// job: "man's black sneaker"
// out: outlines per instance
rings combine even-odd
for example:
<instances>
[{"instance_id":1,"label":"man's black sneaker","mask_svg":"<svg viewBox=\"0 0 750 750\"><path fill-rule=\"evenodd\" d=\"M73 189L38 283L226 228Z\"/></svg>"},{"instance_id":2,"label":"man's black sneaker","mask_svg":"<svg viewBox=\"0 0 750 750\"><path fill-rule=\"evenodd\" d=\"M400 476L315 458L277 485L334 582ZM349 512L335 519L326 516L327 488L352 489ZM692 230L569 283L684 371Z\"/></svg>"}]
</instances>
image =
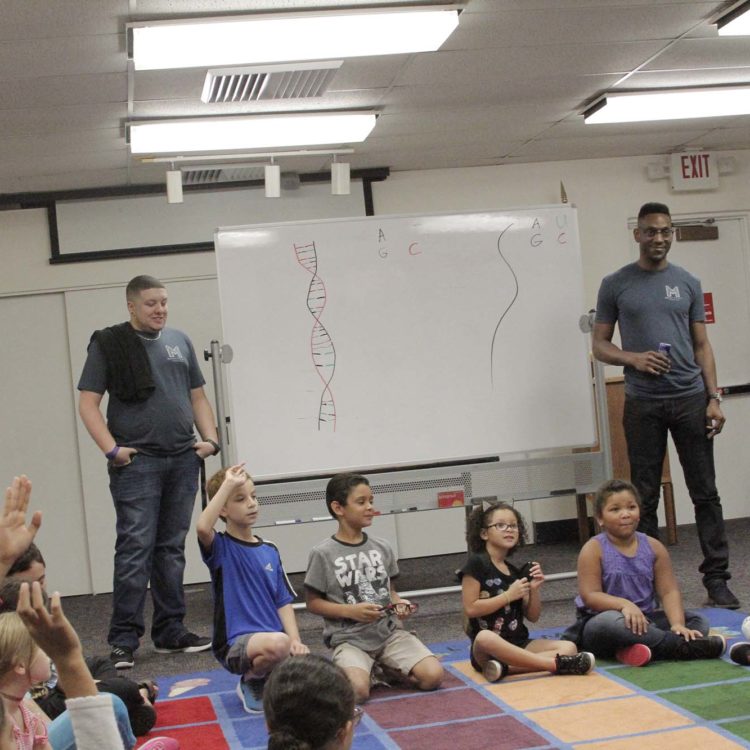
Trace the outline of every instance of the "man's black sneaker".
<instances>
[{"instance_id":1,"label":"man's black sneaker","mask_svg":"<svg viewBox=\"0 0 750 750\"><path fill-rule=\"evenodd\" d=\"M737 642L731 648L729 654L731 660L736 663L745 666L750 666L750 642Z\"/></svg>"},{"instance_id":2,"label":"man's black sneaker","mask_svg":"<svg viewBox=\"0 0 750 750\"><path fill-rule=\"evenodd\" d=\"M593 654L588 652L581 652L575 655L555 655L556 668L555 673L558 675L585 675L591 672L595 666L595 658Z\"/></svg>"},{"instance_id":3,"label":"man's black sneaker","mask_svg":"<svg viewBox=\"0 0 750 750\"><path fill-rule=\"evenodd\" d=\"M186 631L173 641L165 644L154 644L156 653L176 653L180 652L187 653L193 653L205 651L210 649L212 645L212 641L209 637L204 637Z\"/></svg>"},{"instance_id":4,"label":"man's black sneaker","mask_svg":"<svg viewBox=\"0 0 750 750\"><path fill-rule=\"evenodd\" d=\"M736 596L733 594L724 581L717 581L707 586L708 598L707 604L710 606L735 610L740 608L740 603Z\"/></svg>"},{"instance_id":5,"label":"man's black sneaker","mask_svg":"<svg viewBox=\"0 0 750 750\"><path fill-rule=\"evenodd\" d=\"M694 639L688 641L684 641L680 644L676 653L676 658L682 660L691 660L720 658L723 654L726 648L726 641L724 637L720 635L710 635L708 636Z\"/></svg>"},{"instance_id":6,"label":"man's black sneaker","mask_svg":"<svg viewBox=\"0 0 750 750\"><path fill-rule=\"evenodd\" d=\"M126 647L114 645L111 649L109 658L116 669L128 669L134 667L134 651Z\"/></svg>"}]
</instances>

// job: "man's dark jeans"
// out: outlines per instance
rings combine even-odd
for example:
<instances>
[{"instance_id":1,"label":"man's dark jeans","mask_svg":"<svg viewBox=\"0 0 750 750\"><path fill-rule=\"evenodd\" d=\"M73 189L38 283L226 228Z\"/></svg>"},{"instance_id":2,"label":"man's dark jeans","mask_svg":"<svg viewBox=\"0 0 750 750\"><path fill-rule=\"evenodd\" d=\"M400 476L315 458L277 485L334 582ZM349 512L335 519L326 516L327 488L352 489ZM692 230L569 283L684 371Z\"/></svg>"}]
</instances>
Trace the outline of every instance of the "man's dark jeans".
<instances>
[{"instance_id":1,"label":"man's dark jeans","mask_svg":"<svg viewBox=\"0 0 750 750\"><path fill-rule=\"evenodd\" d=\"M109 466L110 488L117 516L117 539L115 551L113 589L113 607L108 643L136 650L145 631L143 611L149 581L154 607L151 636L155 644L162 645L172 642L186 630L183 624L185 613L183 578L185 563L184 547L186 535L189 529L197 491L200 459L193 449L174 456L158 457L136 454L130 464L120 467Z\"/></svg>"},{"instance_id":2,"label":"man's dark jeans","mask_svg":"<svg viewBox=\"0 0 750 750\"><path fill-rule=\"evenodd\" d=\"M671 433L682 466L686 484L693 503L698 535L704 559L700 569L705 587L718 580L728 580L728 547L720 499L716 488L713 452L713 441L706 437L706 395L702 393L692 396L670 399L641 399L626 397L624 409L623 422L631 468L631 479L641 496L642 506L639 530L658 539L657 510L660 498L662 467L667 446L667 432Z\"/></svg>"}]
</instances>

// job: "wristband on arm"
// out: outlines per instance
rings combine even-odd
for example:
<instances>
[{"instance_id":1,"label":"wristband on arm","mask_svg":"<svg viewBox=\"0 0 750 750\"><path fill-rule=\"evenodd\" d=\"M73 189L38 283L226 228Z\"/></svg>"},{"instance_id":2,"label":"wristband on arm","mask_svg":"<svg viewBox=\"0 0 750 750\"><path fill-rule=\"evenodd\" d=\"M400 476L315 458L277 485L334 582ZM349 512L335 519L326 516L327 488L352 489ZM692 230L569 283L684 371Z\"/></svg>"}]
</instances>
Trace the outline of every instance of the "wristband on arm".
<instances>
[{"instance_id":1,"label":"wristband on arm","mask_svg":"<svg viewBox=\"0 0 750 750\"><path fill-rule=\"evenodd\" d=\"M214 449L213 455L217 455L220 453L221 449L220 445L215 441L209 438L208 438L204 441L209 443Z\"/></svg>"},{"instance_id":2,"label":"wristband on arm","mask_svg":"<svg viewBox=\"0 0 750 750\"><path fill-rule=\"evenodd\" d=\"M111 461L112 460L114 460L119 450L119 447L116 443L113 448L108 452L104 454L107 459Z\"/></svg>"}]
</instances>

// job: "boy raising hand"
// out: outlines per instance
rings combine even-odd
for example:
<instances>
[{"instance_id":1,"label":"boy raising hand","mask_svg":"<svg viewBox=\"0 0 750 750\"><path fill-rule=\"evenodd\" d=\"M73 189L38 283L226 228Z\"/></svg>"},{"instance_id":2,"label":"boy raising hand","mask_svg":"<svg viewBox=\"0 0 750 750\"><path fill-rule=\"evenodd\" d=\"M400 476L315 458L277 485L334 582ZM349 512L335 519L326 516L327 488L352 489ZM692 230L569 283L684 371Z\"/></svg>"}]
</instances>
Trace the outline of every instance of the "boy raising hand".
<instances>
[{"instance_id":1,"label":"boy raising hand","mask_svg":"<svg viewBox=\"0 0 750 750\"><path fill-rule=\"evenodd\" d=\"M247 713L262 713L262 693L266 677L276 665L288 656L309 653L309 649L301 641L292 605L295 594L283 569L278 550L275 545L256 536L252 531L258 516L258 502L253 481L244 469L244 464L239 464L213 474L206 487L210 500L197 522L197 533L202 556L211 573L214 601L214 623L213 654L228 671L241 676L236 690ZM226 525L226 532L215 532L214 525L220 517Z\"/></svg>"}]
</instances>

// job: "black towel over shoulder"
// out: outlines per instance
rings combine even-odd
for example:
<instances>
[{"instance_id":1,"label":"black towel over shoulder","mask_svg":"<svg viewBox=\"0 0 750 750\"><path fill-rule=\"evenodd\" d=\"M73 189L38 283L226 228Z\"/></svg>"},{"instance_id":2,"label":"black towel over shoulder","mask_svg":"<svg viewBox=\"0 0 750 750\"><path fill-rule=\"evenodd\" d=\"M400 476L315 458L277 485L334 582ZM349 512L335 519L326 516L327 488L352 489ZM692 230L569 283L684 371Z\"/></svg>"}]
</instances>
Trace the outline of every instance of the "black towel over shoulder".
<instances>
[{"instance_id":1,"label":"black towel over shoulder","mask_svg":"<svg viewBox=\"0 0 750 750\"><path fill-rule=\"evenodd\" d=\"M108 390L122 402L144 402L151 396L155 389L150 362L144 344L128 321L95 331L92 335L89 344L94 341L99 345L106 363Z\"/></svg>"}]
</instances>

